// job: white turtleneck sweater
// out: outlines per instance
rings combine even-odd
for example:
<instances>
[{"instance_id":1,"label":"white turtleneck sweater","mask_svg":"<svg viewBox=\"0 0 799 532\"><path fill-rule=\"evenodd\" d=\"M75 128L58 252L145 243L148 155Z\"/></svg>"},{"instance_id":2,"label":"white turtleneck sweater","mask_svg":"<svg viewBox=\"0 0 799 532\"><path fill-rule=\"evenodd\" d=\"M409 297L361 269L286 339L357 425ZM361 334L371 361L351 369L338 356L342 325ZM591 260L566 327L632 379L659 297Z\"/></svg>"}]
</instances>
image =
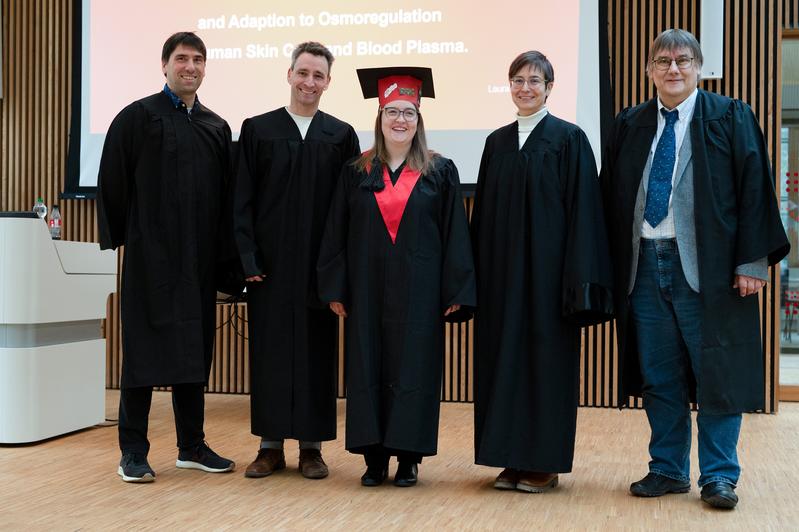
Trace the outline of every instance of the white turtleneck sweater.
<instances>
[{"instance_id":1,"label":"white turtleneck sweater","mask_svg":"<svg viewBox=\"0 0 799 532\"><path fill-rule=\"evenodd\" d=\"M517 114L516 117L518 123L519 145L519 149L521 149L530 134L545 116L548 112L546 107L543 107L540 111L528 116L521 116Z\"/></svg>"}]
</instances>

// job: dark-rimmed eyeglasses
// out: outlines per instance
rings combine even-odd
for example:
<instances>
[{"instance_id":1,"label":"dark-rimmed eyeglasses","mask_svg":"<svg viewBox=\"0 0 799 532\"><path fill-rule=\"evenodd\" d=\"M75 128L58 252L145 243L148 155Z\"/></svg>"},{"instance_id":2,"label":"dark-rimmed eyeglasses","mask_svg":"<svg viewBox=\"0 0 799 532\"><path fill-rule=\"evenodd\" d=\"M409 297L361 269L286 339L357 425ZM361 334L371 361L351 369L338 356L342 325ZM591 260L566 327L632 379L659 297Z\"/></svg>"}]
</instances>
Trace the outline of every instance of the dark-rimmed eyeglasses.
<instances>
[{"instance_id":1,"label":"dark-rimmed eyeglasses","mask_svg":"<svg viewBox=\"0 0 799 532\"><path fill-rule=\"evenodd\" d=\"M392 120L396 120L401 116L408 122L412 122L418 119L419 114L417 110L413 108L401 109L394 107L384 107L382 110L383 114L388 118Z\"/></svg>"},{"instance_id":2,"label":"dark-rimmed eyeglasses","mask_svg":"<svg viewBox=\"0 0 799 532\"><path fill-rule=\"evenodd\" d=\"M651 61L654 68L659 71L668 71L671 67L672 63L675 63L679 70L686 70L692 66L694 59L693 57L681 56L675 59L664 57L659 57Z\"/></svg>"}]
</instances>

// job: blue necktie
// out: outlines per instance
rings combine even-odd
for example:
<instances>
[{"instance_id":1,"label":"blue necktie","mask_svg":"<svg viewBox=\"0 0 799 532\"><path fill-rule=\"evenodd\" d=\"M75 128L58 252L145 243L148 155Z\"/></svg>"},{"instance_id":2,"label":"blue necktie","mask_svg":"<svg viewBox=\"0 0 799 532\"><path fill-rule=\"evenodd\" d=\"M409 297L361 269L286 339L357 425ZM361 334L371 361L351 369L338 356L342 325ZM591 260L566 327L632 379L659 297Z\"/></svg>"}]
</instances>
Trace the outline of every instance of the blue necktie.
<instances>
[{"instance_id":1,"label":"blue necktie","mask_svg":"<svg viewBox=\"0 0 799 532\"><path fill-rule=\"evenodd\" d=\"M655 228L667 215L669 202L672 186L672 179L676 156L676 137L674 129L674 125L678 118L678 111L676 110L670 112L661 107L661 112L665 118L666 122L664 129L657 144L650 171L644 217L651 227Z\"/></svg>"}]
</instances>

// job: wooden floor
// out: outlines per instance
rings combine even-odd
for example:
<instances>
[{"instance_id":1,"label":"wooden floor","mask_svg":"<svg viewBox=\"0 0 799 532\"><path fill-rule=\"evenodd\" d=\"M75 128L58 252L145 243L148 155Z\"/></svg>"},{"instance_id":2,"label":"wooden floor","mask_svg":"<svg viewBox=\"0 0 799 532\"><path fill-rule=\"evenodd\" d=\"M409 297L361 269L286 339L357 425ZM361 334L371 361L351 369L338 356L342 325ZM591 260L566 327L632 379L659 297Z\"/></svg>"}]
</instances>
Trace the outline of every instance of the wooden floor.
<instances>
[{"instance_id":1,"label":"wooden floor","mask_svg":"<svg viewBox=\"0 0 799 532\"><path fill-rule=\"evenodd\" d=\"M443 404L439 454L421 464L419 486L399 489L389 483L378 488L362 488L358 482L364 468L360 458L343 450L343 401L339 405L339 440L325 444L324 453L332 473L327 479L313 481L302 478L296 470L297 450L293 441L287 447L288 469L265 479L244 479L243 470L256 453L258 440L249 434L249 408L247 396L207 395L206 436L213 449L237 461L237 472L217 475L175 468L175 439L169 394L156 393L151 416L151 464L157 472L157 482L147 485L125 484L117 476L116 427L93 428L31 446L0 446L0 530L58 530L161 529L172 530L363 529L534 530L538 529L799 530L799 404L782 403L779 415L745 415L740 447L743 475L737 492L742 500L733 512L714 511L701 502L695 485L689 494L642 500L628 495L628 484L646 473L647 424L643 412L596 409L580 409L574 473L561 476L560 486L552 492L537 495L493 490L491 484L498 470L473 465L471 404ZM107 392L108 416L116 419L117 392ZM694 483L698 475L695 466L691 472Z\"/></svg>"}]
</instances>

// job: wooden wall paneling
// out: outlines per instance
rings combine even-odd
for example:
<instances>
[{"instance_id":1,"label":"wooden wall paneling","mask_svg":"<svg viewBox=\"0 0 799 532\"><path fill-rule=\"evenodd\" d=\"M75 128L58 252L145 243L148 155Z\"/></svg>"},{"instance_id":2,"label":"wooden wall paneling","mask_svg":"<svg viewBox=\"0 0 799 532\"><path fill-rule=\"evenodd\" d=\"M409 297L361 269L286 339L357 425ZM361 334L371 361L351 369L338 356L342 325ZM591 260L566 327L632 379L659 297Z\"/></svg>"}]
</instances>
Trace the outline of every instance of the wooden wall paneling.
<instances>
[{"instance_id":1,"label":"wooden wall paneling","mask_svg":"<svg viewBox=\"0 0 799 532\"><path fill-rule=\"evenodd\" d=\"M597 380L596 369L597 369L596 358L598 352L596 348L596 327L586 327L582 329L581 339L582 337L581 355L584 359L584 364L586 368L585 381L586 398L583 405L588 406L593 406L597 405L596 396L596 384Z\"/></svg>"},{"instance_id":2,"label":"wooden wall paneling","mask_svg":"<svg viewBox=\"0 0 799 532\"><path fill-rule=\"evenodd\" d=\"M337 371L338 397L345 397L346 370L344 354L344 320L339 317L338 341L339 351Z\"/></svg>"},{"instance_id":3,"label":"wooden wall paneling","mask_svg":"<svg viewBox=\"0 0 799 532\"><path fill-rule=\"evenodd\" d=\"M216 322L216 331L214 355L207 391L213 393L249 393L249 363L247 347L247 320L246 305L242 303L227 303L217 305Z\"/></svg>"},{"instance_id":4,"label":"wooden wall paneling","mask_svg":"<svg viewBox=\"0 0 799 532\"><path fill-rule=\"evenodd\" d=\"M0 164L0 210L29 210L37 196L42 196L49 206L58 202L57 195L60 190L67 143L66 133L70 115L69 107L71 59L71 49L68 37L72 12L72 2L68 0L38 0L31 2L18 0L3 2L3 80L5 84L4 98L0 102L0 114L2 121L0 133L3 155Z\"/></svg>"},{"instance_id":5,"label":"wooden wall paneling","mask_svg":"<svg viewBox=\"0 0 799 532\"><path fill-rule=\"evenodd\" d=\"M578 400L579 404L585 404L587 394L585 388L587 369L586 363L587 359L584 354L585 344L585 328L581 333L581 346L579 370L579 380L580 384L579 389Z\"/></svg>"},{"instance_id":6,"label":"wooden wall paneling","mask_svg":"<svg viewBox=\"0 0 799 532\"><path fill-rule=\"evenodd\" d=\"M233 339L235 332L228 326L228 322L230 314L233 310L230 305L222 305L216 314L216 337L218 344L213 352L218 353L234 353L233 346ZM214 358L213 363L216 367L215 375L216 381L214 382L209 381L208 389L221 393L227 393L235 391L235 384L232 383L231 366L235 364L236 356L220 356Z\"/></svg>"},{"instance_id":7,"label":"wooden wall paneling","mask_svg":"<svg viewBox=\"0 0 799 532\"><path fill-rule=\"evenodd\" d=\"M7 0L2 3L4 97L0 102L0 210L29 210L38 194L51 206L63 185L70 115L72 56L72 0ZM701 87L749 102L763 127L774 166L778 169L780 90L780 28L799 28L799 0L728 0L725 4L725 74L723 80L702 80ZM615 112L653 97L655 91L645 72L649 44L662 29L677 26L698 33L699 15L697 3L689 0L608 0L609 48L612 105ZM215 361L208 390L229 393L249 393L249 369L245 305L219 305L216 323L220 327L215 345ZM615 324L607 323L582 331L580 405L616 406L618 356L615 349ZM446 326L445 380L441 395L445 401L473 400L473 323ZM779 347L778 274L772 270L772 289L761 297L763 341L767 374L767 411L776 410ZM65 239L96 242L95 201L66 200L61 202ZM118 293L109 298L107 324L107 386L118 388L121 365L121 336ZM340 394L344 394L343 331L340 325L338 386ZM471 200L466 200L467 210L471 209Z\"/></svg>"},{"instance_id":8,"label":"wooden wall paneling","mask_svg":"<svg viewBox=\"0 0 799 532\"><path fill-rule=\"evenodd\" d=\"M465 389L466 399L469 403L474 401L474 336L473 334L474 328L470 326L465 332L467 345L466 356L466 376Z\"/></svg>"},{"instance_id":9,"label":"wooden wall paneling","mask_svg":"<svg viewBox=\"0 0 799 532\"><path fill-rule=\"evenodd\" d=\"M442 401L447 401L452 394L451 384L452 380L452 363L454 356L451 349L451 336L450 326L445 325L444 349L441 379L441 391L440 393Z\"/></svg>"},{"instance_id":10,"label":"wooden wall paneling","mask_svg":"<svg viewBox=\"0 0 799 532\"><path fill-rule=\"evenodd\" d=\"M783 15L780 0L773 0L768 3L763 16L762 39L764 48L761 53L765 58L764 80L765 90L757 92L763 96L761 111L764 118L766 139L771 155L776 180L775 189L780 191L781 158L782 60L782 41ZM779 408L779 364L781 348L780 326L781 315L779 291L780 271L778 265L770 269L770 279L767 308L762 312L767 316L768 326L766 330L764 350L767 362L770 366L770 378L767 382L767 394L770 404L766 405L766 412L777 412Z\"/></svg>"},{"instance_id":11,"label":"wooden wall paneling","mask_svg":"<svg viewBox=\"0 0 799 532\"><path fill-rule=\"evenodd\" d=\"M607 404L614 407L619 407L617 392L618 388L618 375L617 369L619 365L618 352L616 344L616 339L617 333L615 320L607 324L609 332L607 344L610 364L609 363L610 383L608 393L609 399Z\"/></svg>"}]
</instances>

